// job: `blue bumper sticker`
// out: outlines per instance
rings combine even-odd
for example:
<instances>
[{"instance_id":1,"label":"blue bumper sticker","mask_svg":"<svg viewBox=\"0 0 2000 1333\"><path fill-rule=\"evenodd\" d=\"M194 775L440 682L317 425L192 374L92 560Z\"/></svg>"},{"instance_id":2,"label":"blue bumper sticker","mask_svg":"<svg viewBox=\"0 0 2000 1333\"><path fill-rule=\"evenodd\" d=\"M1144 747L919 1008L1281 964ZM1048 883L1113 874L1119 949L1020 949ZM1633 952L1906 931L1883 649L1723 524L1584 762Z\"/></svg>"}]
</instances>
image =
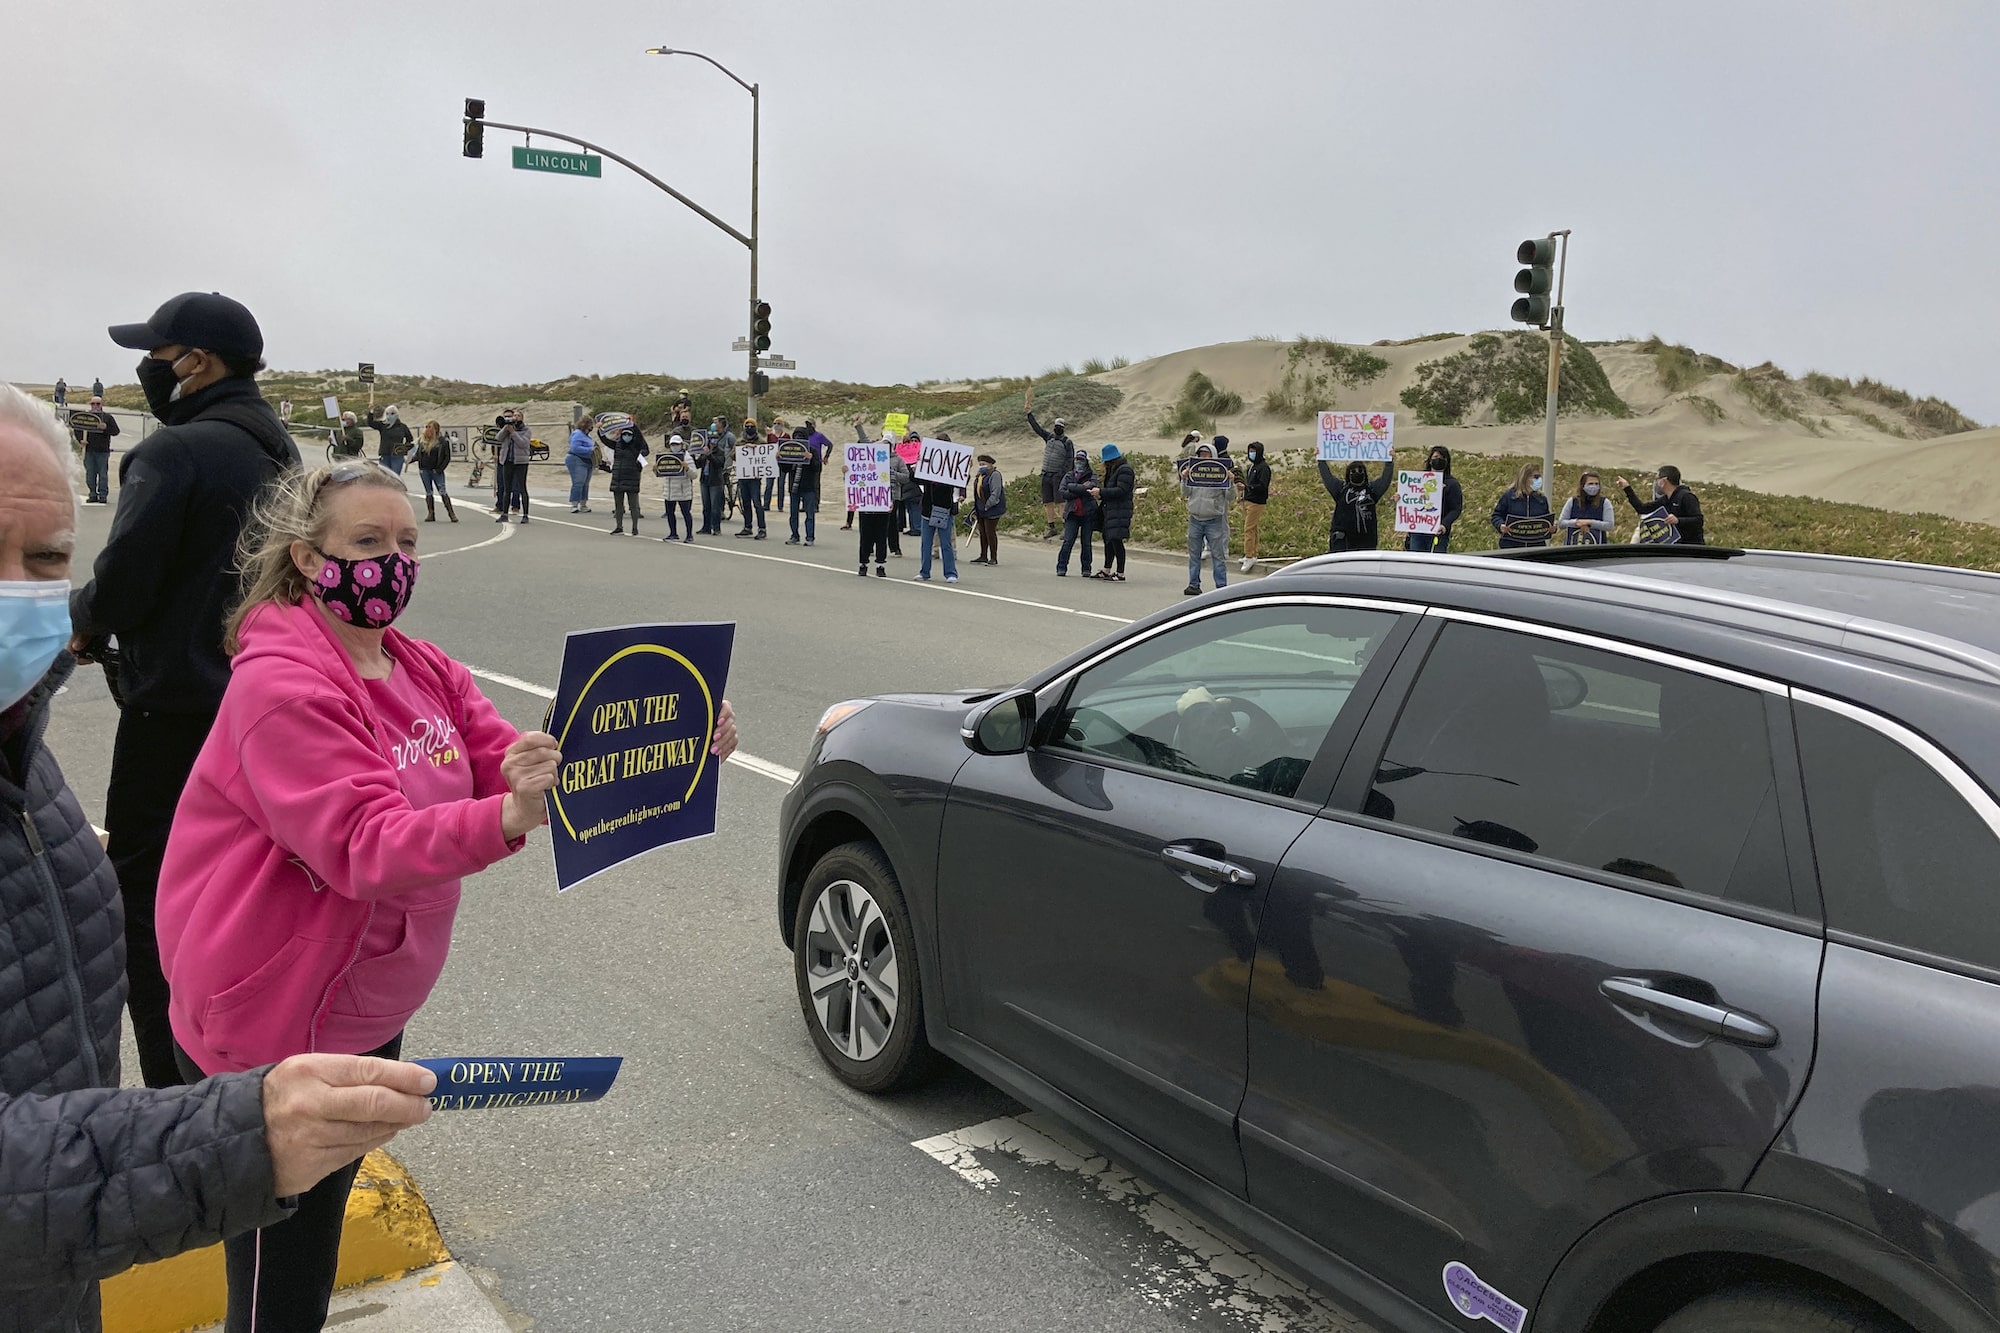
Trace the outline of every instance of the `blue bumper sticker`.
<instances>
[{"instance_id":1,"label":"blue bumper sticker","mask_svg":"<svg viewBox=\"0 0 2000 1333\"><path fill-rule=\"evenodd\" d=\"M1443 1269L1444 1285L1451 1303L1461 1315L1474 1320L1486 1319L1507 1333L1520 1333L1525 1326L1527 1315L1526 1309L1483 1281L1468 1266L1453 1261Z\"/></svg>"},{"instance_id":2,"label":"blue bumper sticker","mask_svg":"<svg viewBox=\"0 0 2000 1333\"><path fill-rule=\"evenodd\" d=\"M461 1057L414 1060L437 1075L437 1085L428 1099L435 1109L445 1111L574 1104L597 1101L609 1091L622 1063L622 1057Z\"/></svg>"}]
</instances>

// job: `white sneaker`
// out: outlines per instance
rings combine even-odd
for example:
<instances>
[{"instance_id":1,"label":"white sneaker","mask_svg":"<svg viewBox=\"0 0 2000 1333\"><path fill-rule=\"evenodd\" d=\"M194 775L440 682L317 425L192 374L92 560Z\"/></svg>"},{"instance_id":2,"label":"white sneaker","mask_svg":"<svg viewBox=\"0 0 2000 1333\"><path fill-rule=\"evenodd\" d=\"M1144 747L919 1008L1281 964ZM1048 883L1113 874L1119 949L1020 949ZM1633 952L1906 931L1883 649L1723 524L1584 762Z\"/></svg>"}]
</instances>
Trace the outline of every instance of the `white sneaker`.
<instances>
[{"instance_id":1,"label":"white sneaker","mask_svg":"<svg viewBox=\"0 0 2000 1333\"><path fill-rule=\"evenodd\" d=\"M1240 568L1241 572L1248 573L1253 568L1254 562L1251 558L1245 557L1240 561Z\"/></svg>"}]
</instances>

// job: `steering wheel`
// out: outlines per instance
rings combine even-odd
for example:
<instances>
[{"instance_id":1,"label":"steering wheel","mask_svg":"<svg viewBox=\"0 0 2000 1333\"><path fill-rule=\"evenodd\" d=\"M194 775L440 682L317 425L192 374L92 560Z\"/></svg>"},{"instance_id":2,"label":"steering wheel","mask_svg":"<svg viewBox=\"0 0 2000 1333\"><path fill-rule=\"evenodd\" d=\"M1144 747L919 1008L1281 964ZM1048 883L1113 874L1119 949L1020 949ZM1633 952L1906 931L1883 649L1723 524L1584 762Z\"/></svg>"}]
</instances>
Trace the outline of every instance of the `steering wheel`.
<instances>
[{"instance_id":1,"label":"steering wheel","mask_svg":"<svg viewBox=\"0 0 2000 1333\"><path fill-rule=\"evenodd\" d=\"M1182 715L1176 734L1182 752L1216 756L1211 771L1218 778L1258 767L1271 759L1288 753L1291 741L1281 725L1263 707L1240 696L1216 696L1212 701L1195 704ZM1231 719L1226 729L1213 725L1224 718ZM1239 717L1244 720L1240 726L1233 719Z\"/></svg>"}]
</instances>

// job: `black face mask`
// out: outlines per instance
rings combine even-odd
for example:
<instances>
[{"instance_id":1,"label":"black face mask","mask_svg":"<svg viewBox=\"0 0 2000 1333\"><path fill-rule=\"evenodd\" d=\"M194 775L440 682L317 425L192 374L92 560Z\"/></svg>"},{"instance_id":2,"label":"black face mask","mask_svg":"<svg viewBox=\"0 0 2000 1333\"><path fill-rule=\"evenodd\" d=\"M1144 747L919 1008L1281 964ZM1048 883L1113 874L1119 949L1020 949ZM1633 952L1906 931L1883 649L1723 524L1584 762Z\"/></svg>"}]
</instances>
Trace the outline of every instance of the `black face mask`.
<instances>
[{"instance_id":1,"label":"black face mask","mask_svg":"<svg viewBox=\"0 0 2000 1333\"><path fill-rule=\"evenodd\" d=\"M149 409L164 421L172 405L178 398L179 378L173 370L175 363L148 356L137 365L136 374L145 396ZM179 359L186 360L186 353Z\"/></svg>"}]
</instances>

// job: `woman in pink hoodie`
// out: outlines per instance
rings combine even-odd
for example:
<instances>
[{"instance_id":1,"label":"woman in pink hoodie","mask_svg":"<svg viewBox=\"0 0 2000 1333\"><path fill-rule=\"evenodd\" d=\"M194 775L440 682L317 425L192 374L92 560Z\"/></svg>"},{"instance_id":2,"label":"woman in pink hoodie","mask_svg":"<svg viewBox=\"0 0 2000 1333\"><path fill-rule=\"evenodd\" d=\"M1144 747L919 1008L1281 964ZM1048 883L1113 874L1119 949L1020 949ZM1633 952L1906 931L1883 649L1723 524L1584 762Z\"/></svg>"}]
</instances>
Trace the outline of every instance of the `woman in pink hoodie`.
<instances>
[{"instance_id":1,"label":"woman in pink hoodie","mask_svg":"<svg viewBox=\"0 0 2000 1333\"><path fill-rule=\"evenodd\" d=\"M402 478L371 462L353 461L286 479L265 499L244 540L245 596L226 628L233 673L219 715L180 800L162 872L157 923L182 1071L188 1078L258 1067L301 1052L326 1051L398 1057L404 1026L426 999L444 967L462 880L515 852L541 823L561 758L549 734L517 732L443 651L391 628L415 588L418 529ZM226 1242L230 1329L277 1333L321 1327L332 1291L345 1203L358 1163L323 1179L282 1223ZM720 708L714 751L723 758L735 748L733 713Z\"/></svg>"}]
</instances>

